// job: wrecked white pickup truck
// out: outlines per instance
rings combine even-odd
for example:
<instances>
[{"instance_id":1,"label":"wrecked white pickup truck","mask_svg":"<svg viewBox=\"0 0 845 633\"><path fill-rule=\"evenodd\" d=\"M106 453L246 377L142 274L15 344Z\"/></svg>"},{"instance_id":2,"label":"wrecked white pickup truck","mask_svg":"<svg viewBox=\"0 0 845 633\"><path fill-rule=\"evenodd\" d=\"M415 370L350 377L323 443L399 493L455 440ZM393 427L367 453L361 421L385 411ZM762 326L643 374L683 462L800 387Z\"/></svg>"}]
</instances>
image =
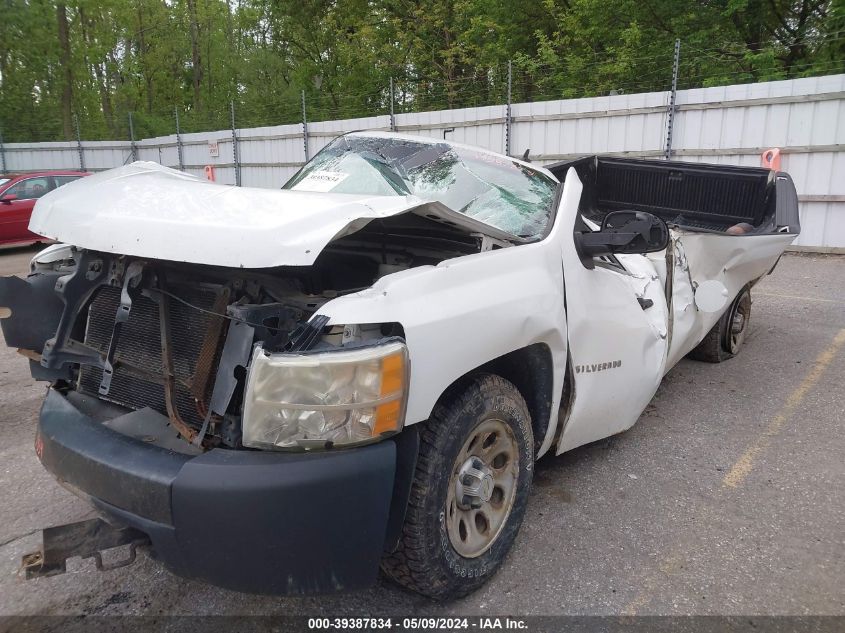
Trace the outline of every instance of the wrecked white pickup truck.
<instances>
[{"instance_id":1,"label":"wrecked white pickup truck","mask_svg":"<svg viewBox=\"0 0 845 633\"><path fill-rule=\"evenodd\" d=\"M749 328L751 286L771 269L799 231L797 196L789 175L756 168L590 157L542 168L487 151L436 140L381 133L354 133L332 141L279 191L216 185L151 163L136 163L69 184L39 200L29 228L61 242L35 257L29 277L0 279L4 340L30 358L33 376L51 383L40 416L34 450L48 471L98 509L104 519L45 529L43 549L24 558L27 576L61 573L68 556L98 557L101 549L145 544L174 573L239 590L283 594L347 590L371 585L380 570L406 587L439 599L467 594L495 573L515 539L526 509L535 460L622 432L634 424L668 370L686 355L716 363L737 353Z\"/></svg>"}]
</instances>

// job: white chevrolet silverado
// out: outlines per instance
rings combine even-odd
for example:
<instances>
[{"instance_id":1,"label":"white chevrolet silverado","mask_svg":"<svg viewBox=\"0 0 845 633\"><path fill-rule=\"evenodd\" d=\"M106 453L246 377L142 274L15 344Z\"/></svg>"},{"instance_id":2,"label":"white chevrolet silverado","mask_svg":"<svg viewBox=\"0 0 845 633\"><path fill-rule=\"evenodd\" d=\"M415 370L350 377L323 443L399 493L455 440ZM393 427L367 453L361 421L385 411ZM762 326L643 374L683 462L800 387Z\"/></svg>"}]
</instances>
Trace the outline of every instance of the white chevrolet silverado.
<instances>
[{"instance_id":1,"label":"white chevrolet silverado","mask_svg":"<svg viewBox=\"0 0 845 633\"><path fill-rule=\"evenodd\" d=\"M43 548L23 558L27 577L61 573L69 556L93 557L103 568L102 550L126 544L130 563L138 546L146 547L174 573L243 591L288 594L349 590L373 584L379 571L416 592L441 599L465 595L492 577L516 539L531 488L534 461L630 429L649 402L664 375L685 355L716 363L737 354L750 325L751 289L799 232L797 197L789 175L763 169L592 156L545 167L457 143L385 133L352 133L333 140L279 191L218 185L144 161L81 179L39 199L29 229L60 242L34 257L29 277L0 279L5 342L29 357L34 378L50 382L39 420L34 449L46 469L97 509L103 518L43 530Z\"/></svg>"}]
</instances>

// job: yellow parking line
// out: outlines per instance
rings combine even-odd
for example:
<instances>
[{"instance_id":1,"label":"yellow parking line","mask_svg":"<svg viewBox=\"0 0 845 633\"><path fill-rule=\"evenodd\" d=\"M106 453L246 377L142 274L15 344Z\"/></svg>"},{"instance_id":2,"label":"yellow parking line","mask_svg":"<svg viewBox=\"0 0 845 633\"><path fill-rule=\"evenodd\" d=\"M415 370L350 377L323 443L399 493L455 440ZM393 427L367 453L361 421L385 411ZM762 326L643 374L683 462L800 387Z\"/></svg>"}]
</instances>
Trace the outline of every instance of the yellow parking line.
<instances>
[{"instance_id":1,"label":"yellow parking line","mask_svg":"<svg viewBox=\"0 0 845 633\"><path fill-rule=\"evenodd\" d=\"M814 366L801 383L790 395L781 411L771 421L763 433L743 454L736 462L724 478L722 483L723 487L736 488L752 470L755 457L768 446L771 437L777 434L786 422L794 413L809 391L818 381L832 361L839 350L845 342L845 329L839 331L831 343L816 359Z\"/></svg>"},{"instance_id":2,"label":"yellow parking line","mask_svg":"<svg viewBox=\"0 0 845 633\"><path fill-rule=\"evenodd\" d=\"M770 422L763 433L742 455L723 479L721 490L737 488L752 469L755 458L768 446L771 437L777 434L796 410L812 387L817 383L845 342L845 328L836 334L829 346L817 356L813 367L800 384L790 395L780 412ZM622 616L634 616L652 600L652 596L661 579L668 579L682 569L685 558L676 543L661 560L658 569L643 578L639 591L631 601L622 609ZM706 505L703 511L707 511Z\"/></svg>"},{"instance_id":3,"label":"yellow parking line","mask_svg":"<svg viewBox=\"0 0 845 633\"><path fill-rule=\"evenodd\" d=\"M654 575L645 578L642 586L639 592L633 600L626 605L622 611L622 616L635 616L641 608L647 605L651 601L652 595L661 577ZM663 558L659 566L659 570L664 577L668 577L678 572L684 562L684 558L679 552L672 552Z\"/></svg>"}]
</instances>

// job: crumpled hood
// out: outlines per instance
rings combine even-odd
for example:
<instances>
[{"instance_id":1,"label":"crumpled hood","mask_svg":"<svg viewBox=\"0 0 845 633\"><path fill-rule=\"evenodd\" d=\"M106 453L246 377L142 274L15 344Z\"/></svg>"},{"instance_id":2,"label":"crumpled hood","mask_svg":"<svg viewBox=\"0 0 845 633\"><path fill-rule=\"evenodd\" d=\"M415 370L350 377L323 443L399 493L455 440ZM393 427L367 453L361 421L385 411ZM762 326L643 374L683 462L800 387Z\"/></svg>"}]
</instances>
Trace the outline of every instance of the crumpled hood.
<instances>
[{"instance_id":1,"label":"crumpled hood","mask_svg":"<svg viewBox=\"0 0 845 633\"><path fill-rule=\"evenodd\" d=\"M287 265L311 265L325 246L335 238L358 230L375 218L389 217L431 204L415 196L373 196L276 190L220 185L150 162L136 162L70 183L42 197L36 204L29 227L35 233L86 249L158 259L232 267L260 268Z\"/></svg>"}]
</instances>

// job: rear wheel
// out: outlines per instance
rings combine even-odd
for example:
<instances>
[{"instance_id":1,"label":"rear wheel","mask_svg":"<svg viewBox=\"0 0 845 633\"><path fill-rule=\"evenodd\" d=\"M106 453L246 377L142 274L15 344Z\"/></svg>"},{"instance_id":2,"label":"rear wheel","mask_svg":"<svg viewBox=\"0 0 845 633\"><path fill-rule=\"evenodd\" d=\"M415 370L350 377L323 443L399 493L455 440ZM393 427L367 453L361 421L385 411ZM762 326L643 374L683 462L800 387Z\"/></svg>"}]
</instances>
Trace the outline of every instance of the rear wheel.
<instances>
[{"instance_id":1,"label":"rear wheel","mask_svg":"<svg viewBox=\"0 0 845 633\"><path fill-rule=\"evenodd\" d=\"M383 559L382 568L387 576L409 589L436 599L456 598L467 594L479 587L495 573L512 545L523 519L533 472L534 446L530 416L523 398L513 384L495 375L480 374L436 408L421 433L420 451L402 534L397 550Z\"/></svg>"},{"instance_id":2,"label":"rear wheel","mask_svg":"<svg viewBox=\"0 0 845 633\"><path fill-rule=\"evenodd\" d=\"M688 354L691 359L709 362L718 363L733 357L739 352L744 342L749 329L751 314L751 306L750 287L745 287L738 295L727 311L719 320L699 345Z\"/></svg>"}]
</instances>

